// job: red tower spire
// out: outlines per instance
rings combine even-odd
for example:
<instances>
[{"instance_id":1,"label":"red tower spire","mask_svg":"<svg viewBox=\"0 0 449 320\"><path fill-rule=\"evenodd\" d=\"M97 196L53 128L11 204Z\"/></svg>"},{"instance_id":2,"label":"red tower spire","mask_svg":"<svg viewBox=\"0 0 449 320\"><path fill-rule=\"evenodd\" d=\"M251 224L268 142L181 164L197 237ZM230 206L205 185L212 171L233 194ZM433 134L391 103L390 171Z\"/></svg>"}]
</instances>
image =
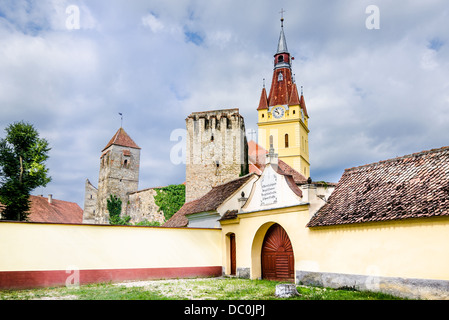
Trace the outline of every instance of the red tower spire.
<instances>
[{"instance_id":1,"label":"red tower spire","mask_svg":"<svg viewBox=\"0 0 449 320\"><path fill-rule=\"evenodd\" d=\"M293 83L291 65L292 59L288 51L286 39L283 27L283 16L281 19L281 30L276 53L274 56L274 68L270 91L268 97L268 105L269 107L277 105L288 105L291 100L291 95L298 95L296 85ZM296 90L296 92L292 91Z\"/></svg>"}]
</instances>

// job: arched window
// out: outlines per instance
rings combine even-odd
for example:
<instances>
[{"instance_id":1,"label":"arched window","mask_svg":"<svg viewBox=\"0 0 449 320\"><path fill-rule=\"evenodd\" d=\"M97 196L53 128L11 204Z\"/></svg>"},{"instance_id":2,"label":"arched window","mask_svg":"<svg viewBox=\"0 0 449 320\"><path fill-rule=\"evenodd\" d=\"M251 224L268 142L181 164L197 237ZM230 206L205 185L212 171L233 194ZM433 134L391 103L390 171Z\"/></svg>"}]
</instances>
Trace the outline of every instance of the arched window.
<instances>
[{"instance_id":1,"label":"arched window","mask_svg":"<svg viewBox=\"0 0 449 320\"><path fill-rule=\"evenodd\" d=\"M278 63L283 62L284 61L284 57L282 55L278 57Z\"/></svg>"},{"instance_id":2,"label":"arched window","mask_svg":"<svg viewBox=\"0 0 449 320\"><path fill-rule=\"evenodd\" d=\"M283 81L283 75L281 71L278 76L278 81Z\"/></svg>"},{"instance_id":3,"label":"arched window","mask_svg":"<svg viewBox=\"0 0 449 320\"><path fill-rule=\"evenodd\" d=\"M288 134L285 134L285 148L288 148L289 146L289 138Z\"/></svg>"}]
</instances>

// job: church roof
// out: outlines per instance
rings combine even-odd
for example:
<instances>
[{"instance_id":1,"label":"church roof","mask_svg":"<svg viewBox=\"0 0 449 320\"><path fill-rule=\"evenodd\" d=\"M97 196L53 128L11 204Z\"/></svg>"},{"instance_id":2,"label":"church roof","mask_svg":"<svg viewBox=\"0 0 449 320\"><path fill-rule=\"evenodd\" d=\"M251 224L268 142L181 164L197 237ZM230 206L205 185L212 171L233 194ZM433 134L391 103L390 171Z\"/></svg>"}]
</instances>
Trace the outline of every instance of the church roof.
<instances>
[{"instance_id":1,"label":"church roof","mask_svg":"<svg viewBox=\"0 0 449 320\"><path fill-rule=\"evenodd\" d=\"M435 149L378 162L354 168L346 169L328 201L309 221L308 227L324 226L370 222L441 216L449 216L449 147L444 147L439 149Z\"/></svg>"},{"instance_id":2,"label":"church roof","mask_svg":"<svg viewBox=\"0 0 449 320\"><path fill-rule=\"evenodd\" d=\"M292 87L291 88L291 92L289 98L289 102L288 104L289 106L300 105L300 99L299 97L297 88L296 83L293 83Z\"/></svg>"},{"instance_id":3,"label":"church roof","mask_svg":"<svg viewBox=\"0 0 449 320\"><path fill-rule=\"evenodd\" d=\"M282 53L288 53L287 45L285 36L283 28L283 26L281 26L281 30L279 39L278 43L277 52L276 52L277 54Z\"/></svg>"},{"instance_id":4,"label":"church roof","mask_svg":"<svg viewBox=\"0 0 449 320\"><path fill-rule=\"evenodd\" d=\"M185 227L188 223L188 219L186 215L194 213L213 211L217 209L220 205L232 195L249 180L254 175L252 173L212 188L207 194L198 199L185 203L178 212L173 215L163 226L166 227Z\"/></svg>"},{"instance_id":5,"label":"church roof","mask_svg":"<svg viewBox=\"0 0 449 320\"><path fill-rule=\"evenodd\" d=\"M293 82L290 68L281 68L273 70L273 76L271 84L270 92L268 98L268 106L283 105L287 105L290 99L290 95L292 92Z\"/></svg>"},{"instance_id":6,"label":"church roof","mask_svg":"<svg viewBox=\"0 0 449 320\"><path fill-rule=\"evenodd\" d=\"M122 127L114 134L114 135L103 150L102 151L106 150L108 148L112 145L116 145L126 147L137 149L141 149L140 148L130 137L125 131Z\"/></svg>"},{"instance_id":7,"label":"church roof","mask_svg":"<svg viewBox=\"0 0 449 320\"><path fill-rule=\"evenodd\" d=\"M259 105L257 109L257 110L261 110L268 109L268 100L266 91L265 87L263 87L260 99Z\"/></svg>"},{"instance_id":8,"label":"church roof","mask_svg":"<svg viewBox=\"0 0 449 320\"><path fill-rule=\"evenodd\" d=\"M250 163L249 168L250 172L253 172L259 174L262 172L265 167L267 150L262 147L251 139L248 143L248 158ZM297 184L307 184L307 178L303 175L294 169L282 160L278 158L278 168L277 172L283 175L287 175L292 177L293 181Z\"/></svg>"}]
</instances>

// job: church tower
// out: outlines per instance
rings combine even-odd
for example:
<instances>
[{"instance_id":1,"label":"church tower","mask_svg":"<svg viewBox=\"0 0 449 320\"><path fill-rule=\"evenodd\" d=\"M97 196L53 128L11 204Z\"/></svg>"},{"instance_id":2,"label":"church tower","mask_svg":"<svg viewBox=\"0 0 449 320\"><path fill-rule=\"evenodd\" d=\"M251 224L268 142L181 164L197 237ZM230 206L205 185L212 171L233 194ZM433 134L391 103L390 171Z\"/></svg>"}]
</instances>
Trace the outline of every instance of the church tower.
<instances>
[{"instance_id":1,"label":"church tower","mask_svg":"<svg viewBox=\"0 0 449 320\"><path fill-rule=\"evenodd\" d=\"M122 127L115 134L103 150L100 159L100 167L98 189L96 203L96 209L94 215L95 224L109 223L109 213L107 209L107 199L112 195L119 197L122 202L122 214L126 212L128 200L128 193L138 191L140 158L140 148L129 136Z\"/></svg>"},{"instance_id":2,"label":"church tower","mask_svg":"<svg viewBox=\"0 0 449 320\"><path fill-rule=\"evenodd\" d=\"M310 176L309 152L308 143L308 115L303 94L302 86L300 96L292 71L292 58L287 48L287 44L283 26L284 20L282 16L281 21L281 30L276 54L274 56L274 67L271 87L268 96L264 85L262 91L258 108L258 143L267 150L269 150L271 143L279 158L300 173L306 177Z\"/></svg>"}]
</instances>

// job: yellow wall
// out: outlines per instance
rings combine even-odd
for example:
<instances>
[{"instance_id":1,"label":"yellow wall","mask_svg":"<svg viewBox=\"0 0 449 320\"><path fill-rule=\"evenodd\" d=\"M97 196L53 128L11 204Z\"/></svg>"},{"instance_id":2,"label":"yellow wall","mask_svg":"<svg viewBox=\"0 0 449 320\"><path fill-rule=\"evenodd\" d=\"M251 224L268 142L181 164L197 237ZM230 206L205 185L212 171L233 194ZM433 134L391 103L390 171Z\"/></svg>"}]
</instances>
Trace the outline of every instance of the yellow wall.
<instances>
[{"instance_id":1,"label":"yellow wall","mask_svg":"<svg viewBox=\"0 0 449 320\"><path fill-rule=\"evenodd\" d=\"M255 279L261 277L260 252L264 234L273 223L279 223L286 231L289 236L293 246L296 271L307 271L389 277L398 277L443 280L449 280L449 217L407 220L310 229L306 227L309 217L307 205L238 215L241 218L237 221L222 222L223 235L221 240L226 244L226 234L236 233L237 261L237 268L251 268L251 278ZM224 261L229 261L229 255L223 254ZM228 264L224 272L229 273Z\"/></svg>"},{"instance_id":2,"label":"yellow wall","mask_svg":"<svg viewBox=\"0 0 449 320\"><path fill-rule=\"evenodd\" d=\"M0 271L61 270L66 270L71 267L76 267L81 270L88 269L160 268L185 267L222 266L220 235L220 229L192 229L172 228L76 225L17 223L0 222Z\"/></svg>"}]
</instances>

